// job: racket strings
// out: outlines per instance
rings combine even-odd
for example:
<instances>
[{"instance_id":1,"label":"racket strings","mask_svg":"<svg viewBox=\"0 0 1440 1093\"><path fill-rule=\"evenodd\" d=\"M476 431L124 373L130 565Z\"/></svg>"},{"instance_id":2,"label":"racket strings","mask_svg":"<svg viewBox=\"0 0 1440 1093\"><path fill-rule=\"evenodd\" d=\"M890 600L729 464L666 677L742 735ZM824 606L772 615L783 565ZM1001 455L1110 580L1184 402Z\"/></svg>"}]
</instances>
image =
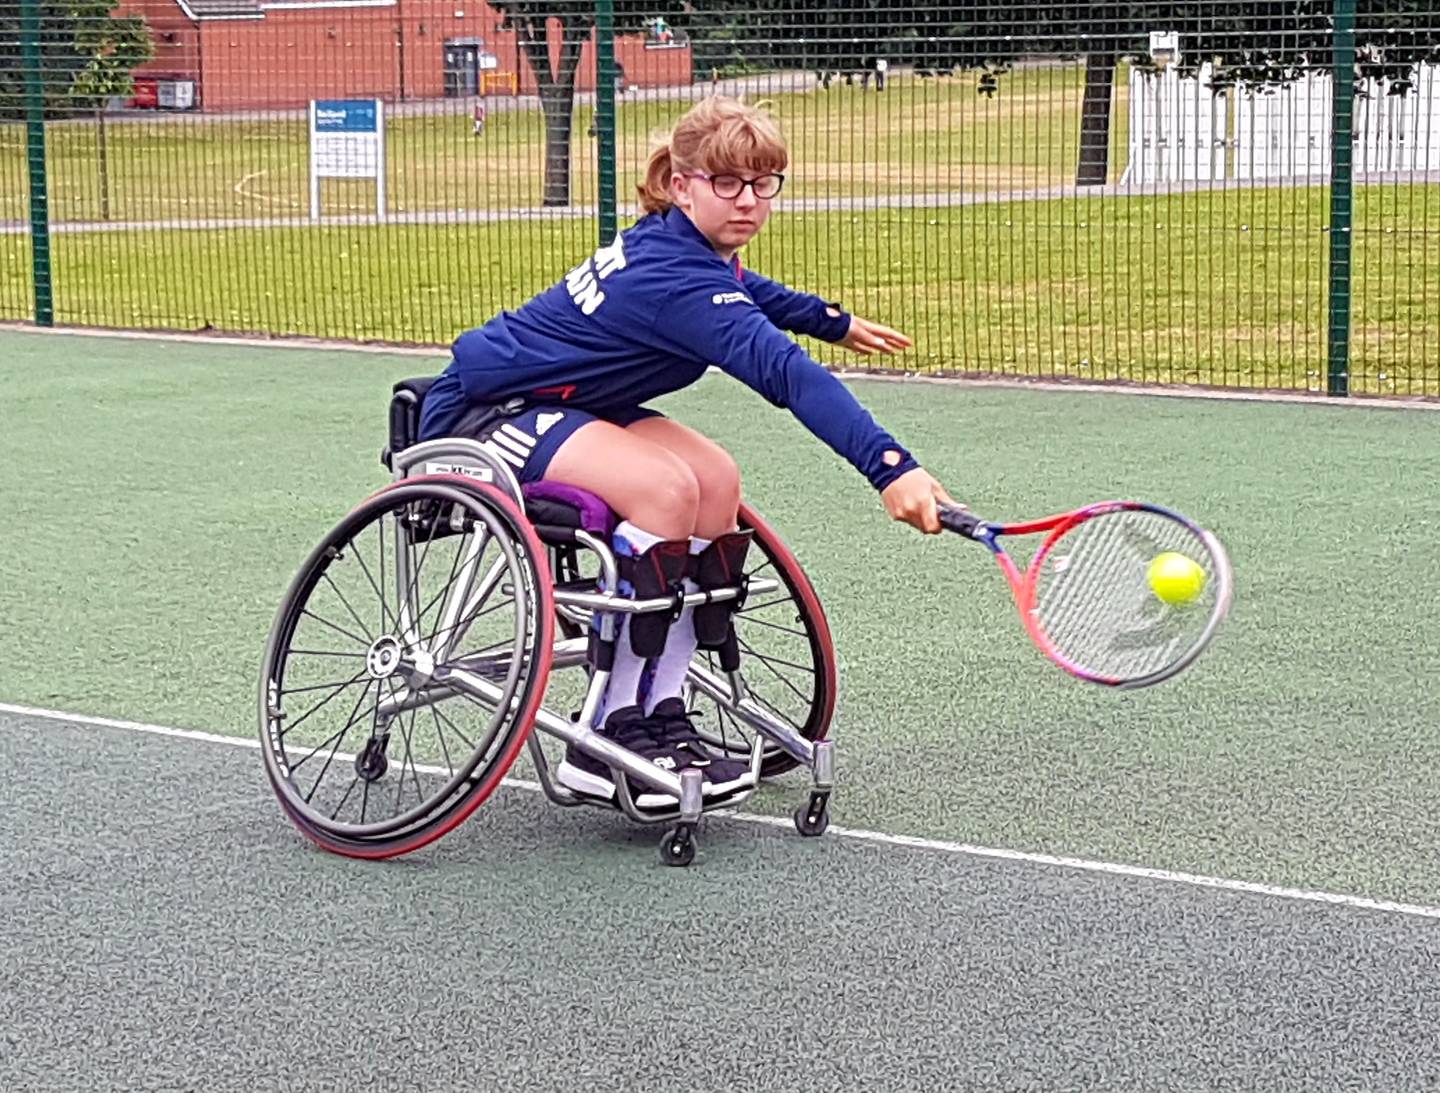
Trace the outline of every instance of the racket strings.
<instances>
[{"instance_id":1,"label":"racket strings","mask_svg":"<svg viewBox=\"0 0 1440 1093\"><path fill-rule=\"evenodd\" d=\"M1161 671L1185 655L1206 630L1214 604L1214 563L1207 546L1201 537L1181 522L1149 511L1121 510L1083 520L1059 537L1041 559L1035 576L1033 609L1038 623L1060 656L1075 666L1099 675L1117 678L1135 678ZM1149 586L1148 569L1155 557L1171 550L1199 563L1205 577L1200 593L1193 602L1174 605L1162 601Z\"/></svg>"}]
</instances>

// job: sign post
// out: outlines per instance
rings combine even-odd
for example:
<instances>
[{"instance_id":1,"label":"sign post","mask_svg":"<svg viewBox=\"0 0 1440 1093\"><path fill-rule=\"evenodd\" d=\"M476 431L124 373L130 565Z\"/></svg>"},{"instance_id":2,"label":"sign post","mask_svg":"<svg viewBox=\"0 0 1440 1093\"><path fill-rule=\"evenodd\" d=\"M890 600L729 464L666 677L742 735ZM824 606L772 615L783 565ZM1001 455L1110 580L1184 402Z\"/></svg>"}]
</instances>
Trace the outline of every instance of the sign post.
<instances>
[{"instance_id":1,"label":"sign post","mask_svg":"<svg viewBox=\"0 0 1440 1093\"><path fill-rule=\"evenodd\" d=\"M353 100L310 100L310 219L320 219L320 182L322 178L374 179L376 186L376 217L383 220L386 214L384 119L382 101L377 99Z\"/></svg>"}]
</instances>

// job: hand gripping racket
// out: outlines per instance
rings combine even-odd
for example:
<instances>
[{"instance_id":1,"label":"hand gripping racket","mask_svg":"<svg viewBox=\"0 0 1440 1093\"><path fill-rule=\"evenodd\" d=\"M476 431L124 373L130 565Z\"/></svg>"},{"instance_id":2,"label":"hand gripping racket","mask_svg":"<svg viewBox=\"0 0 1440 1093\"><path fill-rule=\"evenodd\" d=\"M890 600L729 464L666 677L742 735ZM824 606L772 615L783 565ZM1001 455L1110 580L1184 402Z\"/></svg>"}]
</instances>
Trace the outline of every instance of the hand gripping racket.
<instances>
[{"instance_id":1,"label":"hand gripping racket","mask_svg":"<svg viewBox=\"0 0 1440 1093\"><path fill-rule=\"evenodd\" d=\"M1038 520L1013 524L990 524L962 508L940 504L941 525L990 549L1005 572L1028 635L1048 658L1080 679L1117 688L1140 688L1168 680L1190 665L1211 640L1229 610L1233 574L1226 551L1215 536L1182 515L1159 506L1140 502L1108 501ZM1047 533L1023 573L1000 542L1003 537Z\"/></svg>"}]
</instances>

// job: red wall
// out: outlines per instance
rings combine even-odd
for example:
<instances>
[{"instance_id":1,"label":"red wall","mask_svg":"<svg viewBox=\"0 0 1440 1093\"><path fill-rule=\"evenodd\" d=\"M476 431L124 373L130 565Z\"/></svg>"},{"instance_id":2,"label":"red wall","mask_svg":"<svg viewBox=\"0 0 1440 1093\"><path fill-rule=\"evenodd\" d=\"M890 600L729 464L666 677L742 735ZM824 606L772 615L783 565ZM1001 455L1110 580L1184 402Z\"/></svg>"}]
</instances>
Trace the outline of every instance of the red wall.
<instances>
[{"instance_id":1,"label":"red wall","mask_svg":"<svg viewBox=\"0 0 1440 1093\"><path fill-rule=\"evenodd\" d=\"M123 0L123 11L144 15L156 39L156 56L137 75L194 79L203 109L210 111L304 106L312 97L434 98L444 95L444 41L454 38L482 38L482 50L497 55L500 71L517 73L519 93L535 94L535 83L513 33L499 29L500 15L484 3L468 4L460 0L402 0L397 6L267 10L263 19L212 19L193 24L173 0ZM640 35L618 39L615 52L629 85L647 87L690 84L690 48L646 49ZM592 37L583 50L577 86L582 91L595 89L594 41ZM551 19L549 29L552 64L559 54L559 22Z\"/></svg>"}]
</instances>

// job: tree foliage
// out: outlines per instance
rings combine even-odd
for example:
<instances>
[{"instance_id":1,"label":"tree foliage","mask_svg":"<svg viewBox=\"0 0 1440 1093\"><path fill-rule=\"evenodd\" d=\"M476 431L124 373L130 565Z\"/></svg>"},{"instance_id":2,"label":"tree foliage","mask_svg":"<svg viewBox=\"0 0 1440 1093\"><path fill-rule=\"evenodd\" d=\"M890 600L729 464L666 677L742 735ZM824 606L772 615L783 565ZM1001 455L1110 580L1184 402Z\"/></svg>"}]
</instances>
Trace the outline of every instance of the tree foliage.
<instances>
[{"instance_id":1,"label":"tree foliage","mask_svg":"<svg viewBox=\"0 0 1440 1093\"><path fill-rule=\"evenodd\" d=\"M515 32L523 56L535 80L545 118L545 173L543 203L548 206L568 205L570 197L570 175L574 96L582 50L595 28L595 0L491 0L491 5L503 15L503 28ZM615 33L631 33L642 29L644 21L658 14L655 5L615 0ZM549 32L550 21L555 20L560 30L556 49L552 50Z\"/></svg>"},{"instance_id":2,"label":"tree foliage","mask_svg":"<svg viewBox=\"0 0 1440 1093\"><path fill-rule=\"evenodd\" d=\"M133 88L133 70L153 56L153 41L142 18L134 16L116 17L111 0L67 0L63 4L44 0L39 3L41 78L46 116L63 116L97 109L109 97L128 94ZM20 6L15 0L0 2L0 117L13 118L24 116L27 90L21 43L22 24Z\"/></svg>"}]
</instances>

